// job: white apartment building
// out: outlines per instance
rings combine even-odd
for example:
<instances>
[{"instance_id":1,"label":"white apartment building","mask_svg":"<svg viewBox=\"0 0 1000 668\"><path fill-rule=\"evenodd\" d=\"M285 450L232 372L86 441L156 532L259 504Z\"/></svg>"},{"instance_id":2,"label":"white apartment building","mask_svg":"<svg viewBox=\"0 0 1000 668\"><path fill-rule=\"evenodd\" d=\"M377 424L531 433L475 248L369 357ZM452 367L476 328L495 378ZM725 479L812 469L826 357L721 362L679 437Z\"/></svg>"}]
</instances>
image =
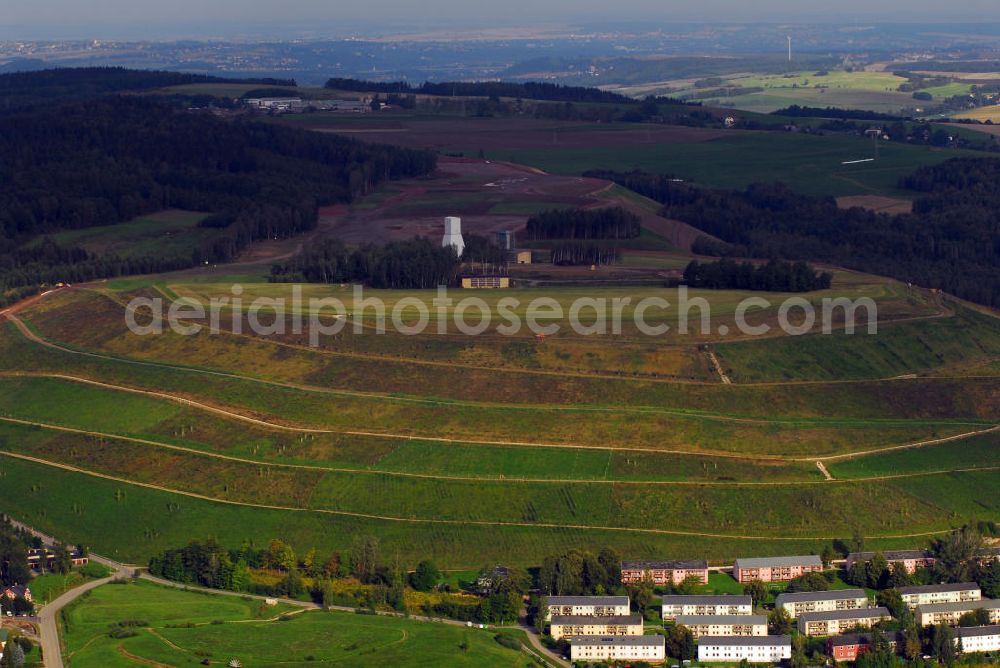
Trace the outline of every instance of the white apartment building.
<instances>
[{"instance_id":1,"label":"white apartment building","mask_svg":"<svg viewBox=\"0 0 1000 668\"><path fill-rule=\"evenodd\" d=\"M682 615L751 615L753 611L751 597L747 595L664 595L662 599L662 619L668 621Z\"/></svg>"},{"instance_id":2,"label":"white apartment building","mask_svg":"<svg viewBox=\"0 0 1000 668\"><path fill-rule=\"evenodd\" d=\"M701 640L698 644L698 662L716 662L737 663L745 659L750 663L775 663L791 658L791 639L789 635L777 636L735 637L712 637Z\"/></svg>"}]
</instances>

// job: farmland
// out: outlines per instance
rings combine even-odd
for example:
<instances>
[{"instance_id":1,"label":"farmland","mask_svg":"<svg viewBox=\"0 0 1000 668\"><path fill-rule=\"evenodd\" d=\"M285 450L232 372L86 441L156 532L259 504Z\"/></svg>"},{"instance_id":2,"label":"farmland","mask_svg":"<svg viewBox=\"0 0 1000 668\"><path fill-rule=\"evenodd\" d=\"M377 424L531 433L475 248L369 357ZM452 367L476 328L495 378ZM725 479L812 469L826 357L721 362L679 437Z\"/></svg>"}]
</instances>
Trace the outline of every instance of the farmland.
<instances>
[{"instance_id":1,"label":"farmland","mask_svg":"<svg viewBox=\"0 0 1000 668\"><path fill-rule=\"evenodd\" d=\"M883 146L878 162L847 165L841 163L872 157L872 143L864 138L844 135L821 136L793 133L729 130L626 123L593 124L527 119L478 119L396 114L391 122L381 117L345 119L337 115L308 114L281 121L313 129L405 146L434 148L445 153L478 156L526 165L559 175L578 175L591 169L638 170L671 174L711 188L741 188L753 182L782 181L806 194L842 196L867 195L908 196L898 188L898 179L922 165L935 164L949 158L973 152L894 143Z\"/></svg>"},{"instance_id":2,"label":"farmland","mask_svg":"<svg viewBox=\"0 0 1000 668\"><path fill-rule=\"evenodd\" d=\"M373 666L406 659L409 665L438 665L445 660L451 665L504 666L530 665L528 659L494 641L494 632L391 618L316 611L296 614L279 621L283 607L269 608L249 599L179 591L141 582L127 585L104 585L68 609L65 614L64 640L72 667L132 666L141 661L170 665L196 664L205 659L222 664L235 657L247 665L310 665L314 662L338 665ZM115 639L108 636L108 627L125 620L140 620L145 623L130 637Z\"/></svg>"}]
</instances>

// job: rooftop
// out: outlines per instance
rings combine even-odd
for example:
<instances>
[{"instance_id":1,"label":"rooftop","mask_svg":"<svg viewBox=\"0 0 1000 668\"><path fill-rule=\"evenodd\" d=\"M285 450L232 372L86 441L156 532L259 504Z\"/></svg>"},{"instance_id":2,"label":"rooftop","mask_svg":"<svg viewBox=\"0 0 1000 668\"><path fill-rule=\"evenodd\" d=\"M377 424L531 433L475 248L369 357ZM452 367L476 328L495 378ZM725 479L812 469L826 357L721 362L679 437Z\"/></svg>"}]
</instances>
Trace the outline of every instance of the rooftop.
<instances>
[{"instance_id":1,"label":"rooftop","mask_svg":"<svg viewBox=\"0 0 1000 668\"><path fill-rule=\"evenodd\" d=\"M586 645L605 646L609 645L646 646L665 647L665 637L661 635L642 635L640 636L574 636L565 638L570 645Z\"/></svg>"},{"instance_id":2,"label":"rooftop","mask_svg":"<svg viewBox=\"0 0 1000 668\"><path fill-rule=\"evenodd\" d=\"M634 570L638 569L647 570L703 570L708 568L708 564L706 560L659 560L657 561L623 561L621 565L622 570Z\"/></svg>"},{"instance_id":3,"label":"rooftop","mask_svg":"<svg viewBox=\"0 0 1000 668\"><path fill-rule=\"evenodd\" d=\"M735 561L734 567L738 569L749 568L776 567L784 567L808 565L809 566L822 566L822 561L819 556L813 555L805 556L789 556L775 557L753 558L740 558Z\"/></svg>"},{"instance_id":4,"label":"rooftop","mask_svg":"<svg viewBox=\"0 0 1000 668\"><path fill-rule=\"evenodd\" d=\"M789 646L792 638L788 635L771 635L769 636L722 636L704 637L699 639L698 643L700 647L711 646Z\"/></svg>"},{"instance_id":5,"label":"rooftop","mask_svg":"<svg viewBox=\"0 0 1000 668\"><path fill-rule=\"evenodd\" d=\"M980 590L979 584L972 582L960 583L942 584L911 586L899 587L898 590L901 595L942 592L954 592L974 590Z\"/></svg>"},{"instance_id":6,"label":"rooftop","mask_svg":"<svg viewBox=\"0 0 1000 668\"><path fill-rule=\"evenodd\" d=\"M928 550L888 550L880 553L889 561L912 559L923 559L933 556ZM863 560L870 560L875 556L876 552L851 552L847 558L850 561Z\"/></svg>"},{"instance_id":7,"label":"rooftop","mask_svg":"<svg viewBox=\"0 0 1000 668\"><path fill-rule=\"evenodd\" d=\"M861 589L845 589L841 590L836 590L813 592L799 592L783 593L777 596L775 605L779 606L785 603L798 602L823 601L846 599L854 599L867 598L866 592Z\"/></svg>"},{"instance_id":8,"label":"rooftop","mask_svg":"<svg viewBox=\"0 0 1000 668\"><path fill-rule=\"evenodd\" d=\"M987 609L1000 609L1000 600L984 599L972 601L947 603L929 604L917 606L917 611L922 613L943 612L960 612L982 608Z\"/></svg>"},{"instance_id":9,"label":"rooftop","mask_svg":"<svg viewBox=\"0 0 1000 668\"><path fill-rule=\"evenodd\" d=\"M990 626L966 627L960 627L956 629L958 637L972 637L992 635L1000 635L1000 625L988 625Z\"/></svg>"},{"instance_id":10,"label":"rooftop","mask_svg":"<svg viewBox=\"0 0 1000 668\"><path fill-rule=\"evenodd\" d=\"M678 615L675 620L677 625L683 625L687 626L696 625L735 625L739 624L746 625L767 625L767 615Z\"/></svg>"},{"instance_id":11,"label":"rooftop","mask_svg":"<svg viewBox=\"0 0 1000 668\"><path fill-rule=\"evenodd\" d=\"M836 620L866 619L876 617L889 617L891 616L887 608L883 607L872 607L870 608L862 608L851 610L844 610L820 612L810 612L799 615L798 620L806 622L813 621Z\"/></svg>"},{"instance_id":12,"label":"rooftop","mask_svg":"<svg viewBox=\"0 0 1000 668\"><path fill-rule=\"evenodd\" d=\"M630 602L628 596L548 596L547 601L548 605L591 605L614 606L629 606Z\"/></svg>"},{"instance_id":13,"label":"rooftop","mask_svg":"<svg viewBox=\"0 0 1000 668\"><path fill-rule=\"evenodd\" d=\"M585 625L589 624L598 625L612 624L625 625L643 625L643 619L640 615L616 616L562 615L553 615L551 622L553 625L562 624L570 624Z\"/></svg>"},{"instance_id":14,"label":"rooftop","mask_svg":"<svg viewBox=\"0 0 1000 668\"><path fill-rule=\"evenodd\" d=\"M830 645L835 646L869 644L871 639L871 634L844 634L830 637L828 641ZM898 642L901 638L901 633L896 631L884 631L880 633L890 642Z\"/></svg>"},{"instance_id":15,"label":"rooftop","mask_svg":"<svg viewBox=\"0 0 1000 668\"><path fill-rule=\"evenodd\" d=\"M664 595L661 602L665 605L677 605L681 604L692 605L710 604L725 605L752 605L752 597L749 595Z\"/></svg>"}]
</instances>

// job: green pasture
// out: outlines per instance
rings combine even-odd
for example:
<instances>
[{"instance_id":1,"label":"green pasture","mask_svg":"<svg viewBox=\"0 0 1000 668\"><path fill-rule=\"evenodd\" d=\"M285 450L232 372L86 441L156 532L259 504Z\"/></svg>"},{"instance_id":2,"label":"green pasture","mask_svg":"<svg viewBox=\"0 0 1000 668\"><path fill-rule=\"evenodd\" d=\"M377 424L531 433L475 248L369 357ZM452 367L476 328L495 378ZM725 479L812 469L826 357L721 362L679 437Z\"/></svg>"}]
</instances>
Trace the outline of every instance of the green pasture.
<instances>
[{"instance_id":1,"label":"green pasture","mask_svg":"<svg viewBox=\"0 0 1000 668\"><path fill-rule=\"evenodd\" d=\"M72 668L110 668L155 662L159 665L196 665L206 660L222 666L235 657L245 666L283 665L292 666L327 665L358 666L409 665L532 666L528 656L502 646L494 640L495 631L397 618L337 612L311 611L277 619L282 609L262 607L258 601L236 597L182 591L141 582L124 585L103 585L64 612L63 638ZM121 621L142 620L146 624L132 628L133 636L116 639L108 636L109 629Z\"/></svg>"},{"instance_id":2,"label":"green pasture","mask_svg":"<svg viewBox=\"0 0 1000 668\"><path fill-rule=\"evenodd\" d=\"M794 133L750 132L734 134L713 141L620 147L521 149L488 152L488 157L526 164L558 174L579 174L591 169L638 170L674 175L707 187L741 189L754 182L782 182L805 194L842 196L867 194L910 198L913 194L899 189L898 180L921 166L936 164L952 157L974 154L970 152L884 142L876 162L847 165L842 163L874 157L871 141L863 138L843 135L818 136Z\"/></svg>"},{"instance_id":3,"label":"green pasture","mask_svg":"<svg viewBox=\"0 0 1000 668\"><path fill-rule=\"evenodd\" d=\"M128 222L73 230L66 230L35 238L29 245L37 245L46 237L65 247L80 247L96 255L117 255L124 258L190 256L191 251L217 233L211 229L198 227L198 223L206 217L204 213L176 210L168 210L138 217Z\"/></svg>"}]
</instances>

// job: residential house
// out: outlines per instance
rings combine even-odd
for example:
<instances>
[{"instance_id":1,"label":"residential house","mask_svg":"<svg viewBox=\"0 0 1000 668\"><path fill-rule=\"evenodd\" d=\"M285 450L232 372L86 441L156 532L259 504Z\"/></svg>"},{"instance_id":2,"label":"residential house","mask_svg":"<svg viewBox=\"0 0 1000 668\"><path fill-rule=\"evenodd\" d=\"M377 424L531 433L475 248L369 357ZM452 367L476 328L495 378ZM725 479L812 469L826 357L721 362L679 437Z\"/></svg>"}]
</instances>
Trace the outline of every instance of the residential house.
<instances>
[{"instance_id":1,"label":"residential house","mask_svg":"<svg viewBox=\"0 0 1000 668\"><path fill-rule=\"evenodd\" d=\"M937 560L928 550L889 550L881 553L890 566L898 564L902 565L906 572L912 574L919 568L932 568ZM869 562L875 556L876 552L854 552L847 555L846 566L848 570L857 562Z\"/></svg>"},{"instance_id":2,"label":"residential house","mask_svg":"<svg viewBox=\"0 0 1000 668\"><path fill-rule=\"evenodd\" d=\"M857 628L869 628L878 622L892 618L886 607L872 607L849 610L841 610L803 613L798 617L797 624L799 632L808 635L826 636L839 634L846 631Z\"/></svg>"},{"instance_id":3,"label":"residential house","mask_svg":"<svg viewBox=\"0 0 1000 668\"><path fill-rule=\"evenodd\" d=\"M791 658L791 637L787 635L773 636L706 637L698 642L698 662L723 662L735 664L745 659L750 663L777 663Z\"/></svg>"},{"instance_id":4,"label":"residential house","mask_svg":"<svg viewBox=\"0 0 1000 668\"><path fill-rule=\"evenodd\" d=\"M753 611L752 606L752 598L748 595L663 595L662 600L662 619L666 621L672 620L679 615L751 615Z\"/></svg>"},{"instance_id":5,"label":"residential house","mask_svg":"<svg viewBox=\"0 0 1000 668\"><path fill-rule=\"evenodd\" d=\"M830 637L827 642L827 655L837 661L855 661L859 655L868 652L871 648L872 634L847 634ZM882 636L886 639L891 649L898 652L904 642L901 632L882 632Z\"/></svg>"},{"instance_id":6,"label":"residential house","mask_svg":"<svg viewBox=\"0 0 1000 668\"><path fill-rule=\"evenodd\" d=\"M35 572L41 572L44 570L51 570L54 566L56 558L56 552L47 548L32 548L27 551L27 561L30 569ZM89 561L88 557L82 554L79 549L74 548L70 550L70 559L72 567L78 567L86 565Z\"/></svg>"},{"instance_id":7,"label":"residential house","mask_svg":"<svg viewBox=\"0 0 1000 668\"><path fill-rule=\"evenodd\" d=\"M642 617L638 615L622 616L569 616L555 615L551 618L549 635L557 640L565 636L620 636L625 635L634 636L643 635L644 626Z\"/></svg>"},{"instance_id":8,"label":"residential house","mask_svg":"<svg viewBox=\"0 0 1000 668\"><path fill-rule=\"evenodd\" d=\"M570 646L570 658L572 662L582 662L603 661L607 662L622 661L641 661L649 663L661 663L666 659L665 638L661 635L643 635L639 636L574 636L566 638Z\"/></svg>"},{"instance_id":9,"label":"residential house","mask_svg":"<svg viewBox=\"0 0 1000 668\"><path fill-rule=\"evenodd\" d=\"M18 598L22 598L30 603L33 600L30 588L24 585L16 584L0 589L0 597L12 601Z\"/></svg>"},{"instance_id":10,"label":"residential house","mask_svg":"<svg viewBox=\"0 0 1000 668\"><path fill-rule=\"evenodd\" d=\"M742 558L735 561L733 569L733 577L740 582L746 582L756 580L767 582L787 581L808 573L823 571L823 564L819 556L810 555L808 556L792 556L761 558Z\"/></svg>"},{"instance_id":11,"label":"residential house","mask_svg":"<svg viewBox=\"0 0 1000 668\"><path fill-rule=\"evenodd\" d=\"M965 583L899 587L898 591L903 601L912 608L922 605L945 603L955 603L981 600L981 591L977 583L971 582Z\"/></svg>"},{"instance_id":12,"label":"residential house","mask_svg":"<svg viewBox=\"0 0 1000 668\"><path fill-rule=\"evenodd\" d=\"M695 638L710 636L760 636L767 635L767 617L763 615L679 615L675 617L675 624L687 627Z\"/></svg>"},{"instance_id":13,"label":"residential house","mask_svg":"<svg viewBox=\"0 0 1000 668\"><path fill-rule=\"evenodd\" d=\"M548 611L546 615L546 621L551 621L552 616L626 616L630 614L630 602L628 596L549 596L547 600Z\"/></svg>"},{"instance_id":14,"label":"residential house","mask_svg":"<svg viewBox=\"0 0 1000 668\"><path fill-rule=\"evenodd\" d=\"M822 612L838 610L848 610L869 607L870 603L865 591L861 589L848 589L816 592L805 592L783 593L778 596L775 603L776 607L785 609L792 618L796 618L801 614L811 612Z\"/></svg>"},{"instance_id":15,"label":"residential house","mask_svg":"<svg viewBox=\"0 0 1000 668\"><path fill-rule=\"evenodd\" d=\"M956 625L963 614L980 609L986 610L991 624L1000 624L1000 600L982 599L977 601L957 602L922 605L918 606L915 611L916 620L919 625L924 626L941 624Z\"/></svg>"},{"instance_id":16,"label":"residential house","mask_svg":"<svg viewBox=\"0 0 1000 668\"><path fill-rule=\"evenodd\" d=\"M686 580L691 579L703 584L708 584L708 565L706 560L700 560L682 561L678 560L667 560L663 561L623 561L621 565L621 579L624 584L640 583L649 577L655 585L662 586L670 584L678 585Z\"/></svg>"}]
</instances>

